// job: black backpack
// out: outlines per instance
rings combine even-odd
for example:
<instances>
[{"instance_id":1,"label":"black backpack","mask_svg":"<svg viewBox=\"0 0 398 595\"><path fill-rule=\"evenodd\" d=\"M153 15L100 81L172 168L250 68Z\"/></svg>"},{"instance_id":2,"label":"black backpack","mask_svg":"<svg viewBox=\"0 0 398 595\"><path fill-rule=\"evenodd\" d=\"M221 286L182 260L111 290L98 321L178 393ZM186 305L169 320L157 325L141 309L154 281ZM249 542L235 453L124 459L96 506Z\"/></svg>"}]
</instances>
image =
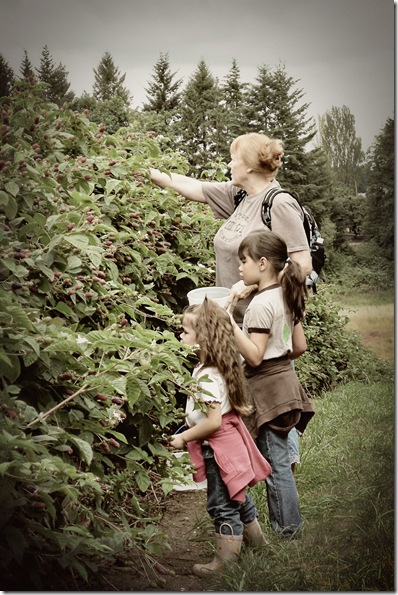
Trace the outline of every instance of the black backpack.
<instances>
[{"instance_id":1,"label":"black backpack","mask_svg":"<svg viewBox=\"0 0 398 595\"><path fill-rule=\"evenodd\" d=\"M316 293L316 282L324 265L326 258L324 240L321 235L319 228L311 211L308 206L301 205L299 198L295 193L287 191L279 187L274 187L267 192L263 200L261 213L263 222L270 230L272 229L271 220L271 210L275 196L280 193L286 193L293 197L297 202L301 209L304 217L303 224L311 254L313 271L307 279L307 284L313 288L313 292ZM242 188L235 196L235 209L247 194Z\"/></svg>"}]
</instances>

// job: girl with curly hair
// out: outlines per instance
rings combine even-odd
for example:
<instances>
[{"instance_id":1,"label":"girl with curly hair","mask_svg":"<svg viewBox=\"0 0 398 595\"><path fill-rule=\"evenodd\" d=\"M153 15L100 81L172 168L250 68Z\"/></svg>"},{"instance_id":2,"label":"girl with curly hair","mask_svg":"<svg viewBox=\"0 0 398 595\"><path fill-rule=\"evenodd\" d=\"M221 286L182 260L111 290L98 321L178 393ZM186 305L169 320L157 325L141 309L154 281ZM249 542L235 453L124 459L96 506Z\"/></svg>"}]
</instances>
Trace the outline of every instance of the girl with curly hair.
<instances>
[{"instance_id":1,"label":"girl with curly hair","mask_svg":"<svg viewBox=\"0 0 398 595\"><path fill-rule=\"evenodd\" d=\"M215 302L206 298L202 304L190 306L183 313L181 341L187 345L198 346L199 363L192 374L197 379L199 391L195 399L189 397L186 408L186 430L171 437L170 443L173 448L182 450L186 445L195 469L194 479L199 482L207 478L207 511L214 520L216 546L214 559L208 564L194 564L193 573L203 577L223 568L225 562L235 560L239 555L243 539L253 546L267 543L257 519L258 513L253 500L245 488L265 479L271 472L271 468L257 448L240 416L250 414L251 409L248 404L245 379L240 356L235 343L233 329L229 314Z\"/></svg>"}]
</instances>

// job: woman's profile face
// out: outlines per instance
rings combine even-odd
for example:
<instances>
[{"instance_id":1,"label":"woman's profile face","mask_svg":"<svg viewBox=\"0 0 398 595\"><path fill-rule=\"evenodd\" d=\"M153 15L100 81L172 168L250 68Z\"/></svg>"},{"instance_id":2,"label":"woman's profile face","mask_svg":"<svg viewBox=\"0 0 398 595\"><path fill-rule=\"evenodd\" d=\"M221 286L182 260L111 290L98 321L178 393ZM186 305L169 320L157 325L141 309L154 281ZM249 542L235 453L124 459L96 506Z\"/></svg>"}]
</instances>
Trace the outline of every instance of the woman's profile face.
<instances>
[{"instance_id":1,"label":"woman's profile face","mask_svg":"<svg viewBox=\"0 0 398 595\"><path fill-rule=\"evenodd\" d=\"M231 180L234 185L240 187L244 184L247 179L248 172L248 168L240 153L241 152L233 151L231 153L231 159L228 165L231 173Z\"/></svg>"}]
</instances>

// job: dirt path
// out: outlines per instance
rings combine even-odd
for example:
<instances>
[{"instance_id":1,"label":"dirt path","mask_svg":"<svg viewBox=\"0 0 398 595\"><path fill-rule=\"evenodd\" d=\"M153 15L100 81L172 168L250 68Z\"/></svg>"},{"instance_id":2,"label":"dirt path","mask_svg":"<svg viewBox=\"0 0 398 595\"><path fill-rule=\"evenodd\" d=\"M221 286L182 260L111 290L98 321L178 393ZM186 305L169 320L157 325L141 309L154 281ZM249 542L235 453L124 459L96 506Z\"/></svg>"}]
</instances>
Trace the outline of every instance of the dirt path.
<instances>
[{"instance_id":1,"label":"dirt path","mask_svg":"<svg viewBox=\"0 0 398 595\"><path fill-rule=\"evenodd\" d=\"M196 577L192 572L192 566L197 562L206 562L211 559L212 551L208 541L195 541L196 535L195 528L197 521L207 514L205 509L206 503L206 490L198 491L174 491L167 496L165 512L159 526L167 537L172 549L165 548L163 558L157 557L158 564L155 565L155 571L146 573L142 567L127 566L102 568L98 575L96 584L91 584L88 590L125 591L151 591L155 592L172 591L201 591L210 589L209 580Z\"/></svg>"}]
</instances>

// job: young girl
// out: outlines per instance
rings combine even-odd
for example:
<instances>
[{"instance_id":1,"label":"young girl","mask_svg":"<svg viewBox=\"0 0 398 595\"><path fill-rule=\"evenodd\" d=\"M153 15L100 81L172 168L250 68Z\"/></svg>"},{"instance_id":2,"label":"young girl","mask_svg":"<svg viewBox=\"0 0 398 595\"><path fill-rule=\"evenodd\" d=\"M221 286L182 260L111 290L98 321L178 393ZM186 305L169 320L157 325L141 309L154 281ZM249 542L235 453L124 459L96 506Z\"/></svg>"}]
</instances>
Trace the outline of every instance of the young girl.
<instances>
[{"instance_id":1,"label":"young girl","mask_svg":"<svg viewBox=\"0 0 398 595\"><path fill-rule=\"evenodd\" d=\"M305 351L306 343L301 323L304 316L305 299L307 295L304 275L299 264L289 258L286 244L276 233L260 231L248 235L241 243L239 249L240 266L239 270L245 285L258 285L258 291L245 312L242 330L231 317L238 348L245 361L245 372L252 400L253 413L244 420L260 451L272 467L272 473L266 480L268 505L271 527L286 538L301 533L302 523L296 486L289 459L288 433L294 426L302 433L314 412L309 401L298 380L290 361Z\"/></svg>"},{"instance_id":2,"label":"young girl","mask_svg":"<svg viewBox=\"0 0 398 595\"><path fill-rule=\"evenodd\" d=\"M260 545L266 543L257 519L258 514L253 500L246 492L246 487L265 479L271 472L271 468L257 448L240 416L249 414L251 410L247 403L244 375L240 356L235 344L233 327L228 313L214 302L206 299L201 305L188 306L183 315L181 341L188 345L197 346L200 362L193 372L193 377L198 379L199 393L195 399L201 403L205 412L195 407L194 399L189 398L187 402L186 430L173 436L170 443L174 449L183 449L186 444L195 470L194 480L199 481L207 480L207 511L214 520L216 546L214 559L208 564L195 564L192 571L199 576L206 576L222 568L225 562L238 558L243 538L252 545Z\"/></svg>"}]
</instances>

